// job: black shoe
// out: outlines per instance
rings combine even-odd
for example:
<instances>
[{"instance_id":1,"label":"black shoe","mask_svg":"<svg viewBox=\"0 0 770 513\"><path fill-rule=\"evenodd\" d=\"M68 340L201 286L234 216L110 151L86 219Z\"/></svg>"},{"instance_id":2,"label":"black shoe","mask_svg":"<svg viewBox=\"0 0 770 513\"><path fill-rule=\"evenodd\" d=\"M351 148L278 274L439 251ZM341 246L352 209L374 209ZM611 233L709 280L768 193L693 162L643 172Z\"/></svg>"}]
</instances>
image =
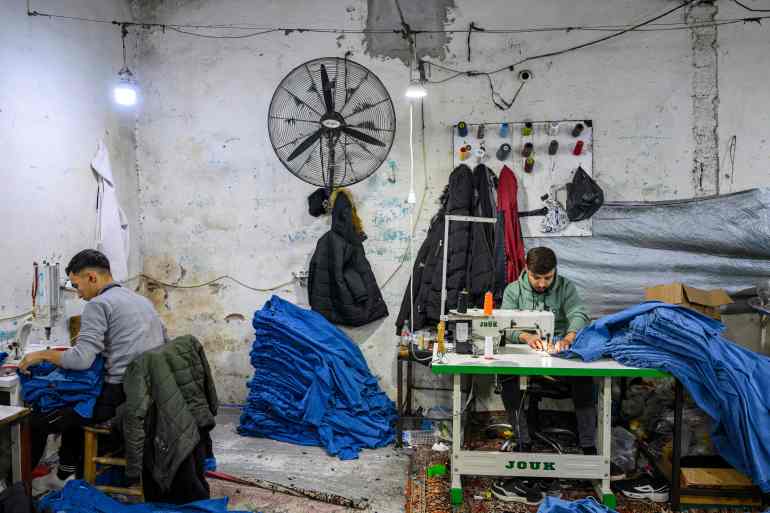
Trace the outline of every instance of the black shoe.
<instances>
[{"instance_id":1,"label":"black shoe","mask_svg":"<svg viewBox=\"0 0 770 513\"><path fill-rule=\"evenodd\" d=\"M536 490L538 490L545 496L560 498L562 497L561 486L559 479L551 478L532 478L524 480L527 485Z\"/></svg>"},{"instance_id":2,"label":"black shoe","mask_svg":"<svg viewBox=\"0 0 770 513\"><path fill-rule=\"evenodd\" d=\"M522 503L530 505L539 505L543 499L543 493L538 489L533 488L527 485L525 480L515 478L500 482L495 482L492 487L491 492L497 499L506 502L511 502Z\"/></svg>"},{"instance_id":3,"label":"black shoe","mask_svg":"<svg viewBox=\"0 0 770 513\"><path fill-rule=\"evenodd\" d=\"M617 482L615 486L624 496L634 499L647 499L657 503L667 502L669 499L669 488L668 484L661 480L655 479L647 475L637 479Z\"/></svg>"},{"instance_id":4,"label":"black shoe","mask_svg":"<svg viewBox=\"0 0 770 513\"><path fill-rule=\"evenodd\" d=\"M611 463L610 468L610 481L618 481L626 479L626 475L624 471L614 463Z\"/></svg>"}]
</instances>

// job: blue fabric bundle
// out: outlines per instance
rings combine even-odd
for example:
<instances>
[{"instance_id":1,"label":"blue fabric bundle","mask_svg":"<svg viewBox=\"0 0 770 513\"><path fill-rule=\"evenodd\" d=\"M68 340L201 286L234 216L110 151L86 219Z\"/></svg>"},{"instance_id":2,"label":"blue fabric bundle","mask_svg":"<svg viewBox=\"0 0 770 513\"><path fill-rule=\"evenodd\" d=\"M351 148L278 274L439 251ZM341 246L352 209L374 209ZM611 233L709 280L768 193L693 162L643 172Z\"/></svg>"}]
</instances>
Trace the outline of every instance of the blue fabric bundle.
<instances>
[{"instance_id":1,"label":"blue fabric bundle","mask_svg":"<svg viewBox=\"0 0 770 513\"><path fill-rule=\"evenodd\" d=\"M73 407L78 414L85 418L91 418L96 401L101 392L103 380L103 369L104 365L102 356L97 356L89 369L81 371L63 369L47 362L29 367L30 375L20 374L23 398L26 403L32 404L35 410L45 413L65 407Z\"/></svg>"},{"instance_id":2,"label":"blue fabric bundle","mask_svg":"<svg viewBox=\"0 0 770 513\"><path fill-rule=\"evenodd\" d=\"M380 390L377 380L371 373L359 348L341 331L316 312L300 308L274 295L253 318L256 337L251 353L251 362L255 369L254 378L248 382L249 393L238 430L243 435L260 436L303 445L319 445L325 447L328 453L344 459L356 459L361 448L375 448L390 444L395 436L393 425L397 415L394 403Z\"/></svg>"},{"instance_id":3,"label":"blue fabric bundle","mask_svg":"<svg viewBox=\"0 0 770 513\"><path fill-rule=\"evenodd\" d=\"M8 353L6 352L0 352L0 365L2 365L4 363L8 356Z\"/></svg>"},{"instance_id":4,"label":"blue fabric bundle","mask_svg":"<svg viewBox=\"0 0 770 513\"><path fill-rule=\"evenodd\" d=\"M617 513L616 511L600 504L592 498L587 498L574 501L568 501L548 496L540 506L536 513Z\"/></svg>"},{"instance_id":5,"label":"blue fabric bundle","mask_svg":"<svg viewBox=\"0 0 770 513\"><path fill-rule=\"evenodd\" d=\"M600 319L580 332L570 351L564 353L568 356L578 356L587 361L592 361L607 355L624 365L665 370L679 379L701 409L714 420L711 437L720 455L735 468L749 476L765 493L770 492L770 393L770 358L750 351L737 345L723 337L724 326L719 322L682 307L655 302L648 302Z\"/></svg>"},{"instance_id":6,"label":"blue fabric bundle","mask_svg":"<svg viewBox=\"0 0 770 513\"><path fill-rule=\"evenodd\" d=\"M67 483L61 491L50 493L41 499L38 503L38 510L44 513L58 513L62 512L71 513L228 513L227 505L229 499L225 498L196 501L185 505L171 505L147 503L130 505L122 504L81 480L75 480ZM249 513L244 511L238 512L230 511L229 513Z\"/></svg>"}]
</instances>

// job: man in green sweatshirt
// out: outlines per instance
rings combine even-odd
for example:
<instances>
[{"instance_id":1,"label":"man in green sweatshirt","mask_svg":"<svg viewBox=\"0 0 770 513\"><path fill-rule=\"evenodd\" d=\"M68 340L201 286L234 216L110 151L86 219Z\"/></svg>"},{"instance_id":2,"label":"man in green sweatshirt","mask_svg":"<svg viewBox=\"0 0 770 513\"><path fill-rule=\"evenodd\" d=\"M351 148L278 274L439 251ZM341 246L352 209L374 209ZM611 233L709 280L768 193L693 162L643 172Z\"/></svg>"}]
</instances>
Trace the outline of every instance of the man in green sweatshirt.
<instances>
[{"instance_id":1,"label":"man in green sweatshirt","mask_svg":"<svg viewBox=\"0 0 770 513\"><path fill-rule=\"evenodd\" d=\"M557 342L553 350L557 352L567 349L574 341L578 331L589 323L588 313L580 298L574 283L557 273L557 261L555 253L547 247L536 247L527 252L526 262L527 266L517 281L510 283L505 289L501 309L552 311L555 317L555 335ZM596 454L596 434L597 412L592 378L562 378L571 384L578 426L579 444L585 454ZM519 452L531 452L531 440L525 414L518 415L522 398L519 376L504 377L502 384L502 399L511 423L515 431L518 419ZM534 349L545 349L546 341L541 340L536 333L514 332L513 342L525 343Z\"/></svg>"}]
</instances>

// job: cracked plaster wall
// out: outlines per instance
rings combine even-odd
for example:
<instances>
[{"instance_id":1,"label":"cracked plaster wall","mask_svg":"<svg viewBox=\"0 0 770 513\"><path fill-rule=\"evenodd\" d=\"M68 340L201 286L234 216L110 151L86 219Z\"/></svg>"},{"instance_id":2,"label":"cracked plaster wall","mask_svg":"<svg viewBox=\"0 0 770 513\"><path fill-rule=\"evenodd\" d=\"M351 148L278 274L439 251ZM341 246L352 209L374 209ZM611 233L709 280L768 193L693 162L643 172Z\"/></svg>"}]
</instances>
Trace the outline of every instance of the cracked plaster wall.
<instances>
[{"instance_id":1,"label":"cracked plaster wall","mask_svg":"<svg viewBox=\"0 0 770 513\"><path fill-rule=\"evenodd\" d=\"M352 53L352 59L375 71L394 98L399 130L390 156L398 162L398 183L390 184L382 173L352 187L369 237L365 247L380 284L388 280L401 263L408 239L408 106L401 98L408 79L404 50L397 35L283 33L238 40L201 39L168 31L148 31L142 36L137 57L144 98L138 121L137 159L145 272L165 281L197 284L227 273L259 288L288 281L291 272L304 268L318 238L328 229L328 220L309 217L305 199L314 188L290 176L273 154L265 128L267 109L276 84L297 64L321 56ZM716 167L728 134L739 134L733 190L767 184L767 115L742 106L746 90L756 105L767 105L770 94L765 86L767 65L755 68L755 60L766 61L767 28L737 26L702 33L679 31L635 33L583 51L532 63L535 79L524 88L515 107L501 113L490 103L488 85L484 78L464 78L431 87L425 106L427 177L422 176L423 161L417 144L417 197L427 183L428 194L417 232L420 240L451 169L448 126L460 120L483 121L592 118L595 124L595 174L610 200L650 200L693 197L714 190ZM251 316L271 294L246 289L228 280L190 291L155 287L148 291L174 335L192 333L204 340L224 401L240 403L246 396L245 382L253 373L247 357L252 339ZM133 5L136 18L167 23L217 23L250 22L273 26L368 27L398 26L396 7L382 1L330 0L320 9L304 1L264 2L193 0L162 1L136 0ZM505 0L449 2L434 0L420 11L405 1L405 15L413 28L443 27L465 29L472 20L482 27L605 24L639 21L671 7L670 1L654 0L648 2L584 0L569 3L528 1L513 7ZM418 40L420 54L454 67L495 68L525 56L584 42L597 34L580 32L548 32L535 34L473 35L473 61L468 65L465 33ZM351 332L387 391L392 394L395 378L393 321L409 276L404 266L382 289L392 317ZM509 99L518 84L512 74L502 73L494 77L496 87ZM695 159L706 162L703 186L692 177ZM711 6L689 12L689 19L711 17ZM291 285L275 292L291 300L298 300ZM683 21L686 15L680 12L670 20Z\"/></svg>"}]
</instances>

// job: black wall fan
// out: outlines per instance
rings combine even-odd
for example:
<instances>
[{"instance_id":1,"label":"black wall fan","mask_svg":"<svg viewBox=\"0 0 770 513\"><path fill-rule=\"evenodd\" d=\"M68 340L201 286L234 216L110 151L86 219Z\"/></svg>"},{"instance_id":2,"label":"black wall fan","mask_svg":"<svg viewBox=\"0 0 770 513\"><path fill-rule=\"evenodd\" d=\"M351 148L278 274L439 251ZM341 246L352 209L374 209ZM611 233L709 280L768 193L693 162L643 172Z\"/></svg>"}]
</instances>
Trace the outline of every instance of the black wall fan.
<instances>
[{"instance_id":1,"label":"black wall fan","mask_svg":"<svg viewBox=\"0 0 770 513\"><path fill-rule=\"evenodd\" d=\"M395 134L395 113L390 95L376 75L362 65L344 58L324 57L307 62L295 68L281 81L273 95L269 109L268 126L270 141L279 159L290 172L305 182L330 189L351 185L367 178L379 168L389 153Z\"/></svg>"}]
</instances>

